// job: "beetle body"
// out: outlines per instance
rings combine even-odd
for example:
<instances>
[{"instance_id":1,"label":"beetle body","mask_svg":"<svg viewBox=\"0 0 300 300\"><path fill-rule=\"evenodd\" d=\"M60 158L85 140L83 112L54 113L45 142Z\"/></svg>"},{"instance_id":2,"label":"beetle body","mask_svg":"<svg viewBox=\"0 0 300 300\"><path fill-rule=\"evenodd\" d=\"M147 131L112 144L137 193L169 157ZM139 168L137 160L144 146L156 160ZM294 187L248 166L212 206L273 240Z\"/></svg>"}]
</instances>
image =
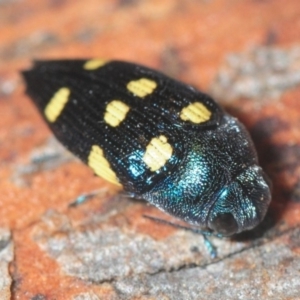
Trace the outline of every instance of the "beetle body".
<instances>
[{"instance_id":1,"label":"beetle body","mask_svg":"<svg viewBox=\"0 0 300 300\"><path fill-rule=\"evenodd\" d=\"M27 85L27 92L31 97L57 138L72 152L88 165L98 175L113 183L121 186L132 195L145 200L168 213L189 223L225 236L251 229L257 225L264 217L271 198L269 185L263 170L259 167L256 153L252 142L244 126L236 119L224 112L210 97L188 85L183 84L149 68L124 61L84 60L37 61L32 70L23 72Z\"/></svg>"}]
</instances>

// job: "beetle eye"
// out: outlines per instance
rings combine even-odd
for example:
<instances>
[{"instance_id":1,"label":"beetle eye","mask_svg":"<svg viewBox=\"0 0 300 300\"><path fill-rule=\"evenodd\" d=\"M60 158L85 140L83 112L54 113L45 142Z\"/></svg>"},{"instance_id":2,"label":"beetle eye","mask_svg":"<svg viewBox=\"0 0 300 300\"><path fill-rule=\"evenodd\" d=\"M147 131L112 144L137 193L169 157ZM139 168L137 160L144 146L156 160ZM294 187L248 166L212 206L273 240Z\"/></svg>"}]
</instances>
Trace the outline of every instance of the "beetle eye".
<instances>
[{"instance_id":1,"label":"beetle eye","mask_svg":"<svg viewBox=\"0 0 300 300\"><path fill-rule=\"evenodd\" d=\"M219 233L225 236L229 236L232 235L238 231L238 225L235 219L231 213L219 213L210 223L210 228L218 233Z\"/></svg>"}]
</instances>

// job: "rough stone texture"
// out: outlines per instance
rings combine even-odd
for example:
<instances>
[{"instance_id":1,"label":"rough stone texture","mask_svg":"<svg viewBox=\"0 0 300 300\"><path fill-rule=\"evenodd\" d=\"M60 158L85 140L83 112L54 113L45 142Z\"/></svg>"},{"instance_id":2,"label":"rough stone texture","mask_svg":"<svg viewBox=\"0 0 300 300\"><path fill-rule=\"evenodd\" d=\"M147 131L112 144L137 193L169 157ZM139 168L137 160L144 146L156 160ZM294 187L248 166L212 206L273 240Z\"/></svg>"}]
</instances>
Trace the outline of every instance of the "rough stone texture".
<instances>
[{"instance_id":1,"label":"rough stone texture","mask_svg":"<svg viewBox=\"0 0 300 300\"><path fill-rule=\"evenodd\" d=\"M48 0L0 1L0 228L8 228L0 237L0 275L0 284L8 293L0 296L15 299L106 299L110 300L123 299L300 299L299 275L300 174L300 102L299 73L300 9L298 0L254 1L250 0L178 1L165 0L143 1L121 0ZM201 236L145 219L143 214L174 221L163 213L145 203L126 199L111 185L93 176L91 171L60 148L51 138L51 134L30 101L24 94L24 86L18 71L29 67L33 58L98 57L123 59L145 64L212 93L228 111L243 121L252 135L261 163L273 182L273 201L265 221L251 233L246 233L233 239L211 239L218 250L218 258L212 259L206 251ZM71 203L79 194L100 189L99 195L78 207L69 207Z\"/></svg>"},{"instance_id":2,"label":"rough stone texture","mask_svg":"<svg viewBox=\"0 0 300 300\"><path fill-rule=\"evenodd\" d=\"M101 226L101 221L97 216L94 220L97 224L97 229L85 228L78 229L72 226L69 219L54 212L50 212L43 217L43 223L33 227L32 232L34 241L60 264L66 274L94 282L109 282L113 280L139 274L151 274L178 269L190 265L205 265L210 263L210 258L204 245L202 236L189 233L180 230L169 236L160 239L138 232L129 226L117 227L106 224L111 222L107 220L105 226ZM234 243L227 240L222 240L216 238L212 239L218 249L218 260L234 253L243 251L246 247L249 247L249 243L235 241ZM123 217L119 214L111 214L111 219L118 219ZM150 220L139 221L151 225ZM126 213L123 209L122 214Z\"/></svg>"},{"instance_id":3,"label":"rough stone texture","mask_svg":"<svg viewBox=\"0 0 300 300\"><path fill-rule=\"evenodd\" d=\"M11 295L10 288L12 283L12 279L9 273L9 263L12 262L13 258L13 244L11 238L10 232L6 229L0 228L0 299L3 300L7 300L11 299Z\"/></svg>"},{"instance_id":4,"label":"rough stone texture","mask_svg":"<svg viewBox=\"0 0 300 300\"><path fill-rule=\"evenodd\" d=\"M164 272L157 274L131 277L125 280L115 282L114 285L119 294L125 299L133 295L137 296L148 295L143 299L150 299L154 297L158 299L175 299L179 300L200 299L245 299L249 300L260 299L299 299L299 294L300 286L299 275L300 265L299 254L285 244L285 239L289 239L292 234L296 234L299 238L300 234L299 228L269 243L238 254L215 263L209 264L204 268L198 267L183 269L176 272L168 273ZM249 278L253 279L249 283Z\"/></svg>"},{"instance_id":5,"label":"rough stone texture","mask_svg":"<svg viewBox=\"0 0 300 300\"><path fill-rule=\"evenodd\" d=\"M300 49L298 46L287 50L273 47L257 47L246 53L229 55L226 59L226 66L222 67L211 86L211 94L223 101L242 98L254 98L264 100L278 98L287 90L299 86L300 82Z\"/></svg>"}]
</instances>

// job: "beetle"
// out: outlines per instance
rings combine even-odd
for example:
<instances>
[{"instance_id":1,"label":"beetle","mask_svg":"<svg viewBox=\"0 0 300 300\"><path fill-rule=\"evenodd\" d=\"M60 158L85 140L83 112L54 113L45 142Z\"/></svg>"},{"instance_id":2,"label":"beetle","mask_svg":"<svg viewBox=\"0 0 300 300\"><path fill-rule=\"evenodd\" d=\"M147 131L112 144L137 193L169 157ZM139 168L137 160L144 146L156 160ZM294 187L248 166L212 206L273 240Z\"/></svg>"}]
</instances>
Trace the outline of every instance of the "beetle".
<instances>
[{"instance_id":1,"label":"beetle","mask_svg":"<svg viewBox=\"0 0 300 300\"><path fill-rule=\"evenodd\" d=\"M209 96L190 86L170 78L159 72L143 66L127 62L96 59L84 60L68 60L36 61L32 69L22 72L27 85L27 92L58 140L92 169L96 175L122 187L133 197L144 199L160 209L204 231L223 236L229 236L253 228L261 222L265 215L271 199L270 183L266 175L258 163L257 155L252 141L246 129L238 120L227 113Z\"/></svg>"}]
</instances>

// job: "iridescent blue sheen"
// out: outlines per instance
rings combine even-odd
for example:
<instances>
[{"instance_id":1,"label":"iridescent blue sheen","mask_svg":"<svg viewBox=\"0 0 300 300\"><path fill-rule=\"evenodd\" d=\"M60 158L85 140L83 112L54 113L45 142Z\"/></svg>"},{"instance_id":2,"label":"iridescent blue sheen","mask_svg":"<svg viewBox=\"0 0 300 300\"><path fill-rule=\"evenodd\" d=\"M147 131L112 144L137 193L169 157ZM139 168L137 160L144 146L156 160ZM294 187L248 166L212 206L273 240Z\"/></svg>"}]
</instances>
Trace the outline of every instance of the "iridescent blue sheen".
<instances>
[{"instance_id":1,"label":"iridescent blue sheen","mask_svg":"<svg viewBox=\"0 0 300 300\"><path fill-rule=\"evenodd\" d=\"M95 69L85 68L87 60L58 60L54 61L37 61L32 69L22 73L27 84L27 92L31 97L55 135L66 147L88 165L91 151L95 145L102 149L105 160L109 166L100 161L98 163L105 169L109 168L110 173L115 174L115 183L122 185L125 191L134 197L145 199L159 208L187 222L220 235L229 235L253 228L264 218L271 199L270 187L266 176L258 164L256 152L249 136L243 125L234 118L225 113L221 107L209 96L188 85L184 84L146 67L122 61L109 61ZM54 123L45 117L45 109L55 93L63 87L67 87L70 91L69 100ZM108 106L113 99L119 99L130 109L118 126L113 126L104 119ZM172 150L165 159L163 147L157 145L156 154L151 157L159 162L159 168L154 170L143 158L152 140L161 136L168 145L168 149ZM155 83L155 88L145 96L137 95L127 87L129 82L144 79ZM194 110L186 115L181 113L196 104L204 109L204 113ZM196 115L196 119L190 115Z\"/></svg>"},{"instance_id":2,"label":"iridescent blue sheen","mask_svg":"<svg viewBox=\"0 0 300 300\"><path fill-rule=\"evenodd\" d=\"M145 199L169 213L191 224L198 225L204 229L208 229L225 235L229 235L254 228L263 218L267 210L271 197L270 189L266 181L264 172L258 165L257 157L251 140L243 125L237 119L225 114L218 128L201 134L201 139L195 134L191 134L185 141L186 154L177 169L167 178L159 183L151 190L143 195Z\"/></svg>"}]
</instances>

